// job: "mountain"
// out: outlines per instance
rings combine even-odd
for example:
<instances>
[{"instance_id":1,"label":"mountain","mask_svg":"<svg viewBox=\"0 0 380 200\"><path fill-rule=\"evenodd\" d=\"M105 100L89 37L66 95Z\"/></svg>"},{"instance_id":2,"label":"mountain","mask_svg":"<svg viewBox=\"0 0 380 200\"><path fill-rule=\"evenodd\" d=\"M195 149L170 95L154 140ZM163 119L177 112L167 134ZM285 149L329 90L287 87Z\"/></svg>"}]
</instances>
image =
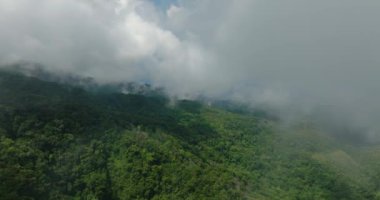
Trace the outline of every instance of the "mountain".
<instances>
[{"instance_id":1,"label":"mountain","mask_svg":"<svg viewBox=\"0 0 380 200\"><path fill-rule=\"evenodd\" d=\"M373 145L359 146L348 143L343 143L332 136L312 126L282 127L277 119L268 117L262 112L242 112L232 109L233 105L221 103L214 106L206 105L198 101L180 100L174 103L167 97L159 93L123 93L112 90L95 90L60 82L28 76L16 72L0 71L0 199L142 199L263 199L380 199L380 146Z\"/></svg>"}]
</instances>

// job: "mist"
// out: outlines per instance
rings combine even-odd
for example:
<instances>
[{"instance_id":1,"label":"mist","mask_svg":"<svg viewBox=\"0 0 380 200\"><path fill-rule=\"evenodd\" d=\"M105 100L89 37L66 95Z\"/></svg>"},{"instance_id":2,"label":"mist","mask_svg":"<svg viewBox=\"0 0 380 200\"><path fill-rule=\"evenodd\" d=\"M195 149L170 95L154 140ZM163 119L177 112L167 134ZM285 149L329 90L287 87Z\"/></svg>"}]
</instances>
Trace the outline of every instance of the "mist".
<instances>
[{"instance_id":1,"label":"mist","mask_svg":"<svg viewBox=\"0 0 380 200\"><path fill-rule=\"evenodd\" d=\"M165 1L131 0L0 0L0 65L7 65L18 63L36 63L43 66L49 72L59 74L69 73L92 78L100 83L129 82L142 82L165 88L170 95L180 98L195 98L199 96L205 96L211 99L224 99L247 103L254 107L269 106L282 117L289 121L306 115L317 116L332 124L342 125L335 120L344 117L344 123L359 128L360 134L373 141L380 138L380 129L378 121L380 114L380 24L380 2L375 0L318 0L242 0L238 1L216 0L191 0Z\"/></svg>"}]
</instances>

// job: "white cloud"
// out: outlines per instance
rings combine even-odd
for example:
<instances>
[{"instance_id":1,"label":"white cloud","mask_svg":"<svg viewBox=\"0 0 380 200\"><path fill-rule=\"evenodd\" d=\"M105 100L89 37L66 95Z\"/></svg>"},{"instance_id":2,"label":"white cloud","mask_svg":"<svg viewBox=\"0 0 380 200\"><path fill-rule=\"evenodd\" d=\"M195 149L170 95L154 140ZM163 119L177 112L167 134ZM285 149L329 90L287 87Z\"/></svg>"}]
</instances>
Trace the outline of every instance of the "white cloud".
<instances>
[{"instance_id":1,"label":"white cloud","mask_svg":"<svg viewBox=\"0 0 380 200\"><path fill-rule=\"evenodd\" d=\"M174 95L185 96L194 96L201 94L212 97L239 98L254 102L266 101L275 104L295 104L301 107L310 107L323 104L338 105L351 112L358 121L375 124L379 111L380 92L378 74L380 74L380 41L378 37L380 30L378 24L380 4L378 0L346 0L321 0L317 1L307 0L243 0L239 1L221 0L180 0L166 10L161 10L148 0L0 0L0 63L16 62L20 60L41 63L53 71L64 71L86 76L92 76L101 82L114 81L148 81L157 86L163 86Z\"/></svg>"},{"instance_id":2,"label":"white cloud","mask_svg":"<svg viewBox=\"0 0 380 200\"><path fill-rule=\"evenodd\" d=\"M186 40L177 36L170 30L163 27L159 20L160 12L149 1L133 0L105 1L104 0L90 1L59 0L51 1L46 0L32 1L22 0L18 1L4 0L0 2L0 17L2 29L0 40L2 44L0 58L2 63L15 62L19 60L41 63L51 69L76 73L87 76L92 76L101 81L135 81L142 80L151 81L155 84L167 86L186 80L190 81L189 75L201 74L202 64L203 57L208 53L195 43Z\"/></svg>"}]
</instances>

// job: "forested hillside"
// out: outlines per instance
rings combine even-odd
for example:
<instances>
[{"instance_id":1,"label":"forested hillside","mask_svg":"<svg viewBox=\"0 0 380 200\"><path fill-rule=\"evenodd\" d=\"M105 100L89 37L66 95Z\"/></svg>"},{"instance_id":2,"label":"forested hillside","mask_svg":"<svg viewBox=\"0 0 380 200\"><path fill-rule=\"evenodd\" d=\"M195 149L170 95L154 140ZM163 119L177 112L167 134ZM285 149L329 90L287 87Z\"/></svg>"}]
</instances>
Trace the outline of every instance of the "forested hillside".
<instances>
[{"instance_id":1,"label":"forested hillside","mask_svg":"<svg viewBox=\"0 0 380 200\"><path fill-rule=\"evenodd\" d=\"M378 155L377 147L360 148L338 143L335 139L310 128L297 128L287 131L280 128L277 121L249 112L236 112L218 107L208 106L196 101L180 100L173 105L166 96L155 94L126 94L98 90L90 91L74 86L45 81L15 73L3 71L0 74L0 199L6 200L23 199L192 199L227 199L292 199L372 199L379 198L378 191L380 183L375 177L380 177L376 170Z\"/></svg>"}]
</instances>

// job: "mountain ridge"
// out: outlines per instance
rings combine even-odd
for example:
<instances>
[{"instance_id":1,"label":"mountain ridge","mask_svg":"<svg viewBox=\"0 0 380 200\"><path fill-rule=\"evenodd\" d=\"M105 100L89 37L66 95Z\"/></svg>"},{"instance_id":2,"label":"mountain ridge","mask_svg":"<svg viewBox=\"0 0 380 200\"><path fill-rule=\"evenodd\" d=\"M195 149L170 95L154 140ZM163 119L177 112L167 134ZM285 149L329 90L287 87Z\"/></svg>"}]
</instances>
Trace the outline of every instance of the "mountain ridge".
<instances>
[{"instance_id":1,"label":"mountain ridge","mask_svg":"<svg viewBox=\"0 0 380 200\"><path fill-rule=\"evenodd\" d=\"M347 174L353 171L341 173L339 165L324 162L314 157L326 158L330 155L338 156L342 154L329 154L342 149L348 153L346 158L358 159L332 138L328 139L310 131L303 132L296 129L283 131L276 120L249 113L232 112L222 106L209 106L197 101L180 100L173 106L165 96L155 95L112 93L99 93L78 87L7 72L0 72L0 177L2 181L0 188L1 199L374 199L378 197L376 183L372 180L365 183L352 181ZM315 146L315 141L320 138L321 147ZM293 136L287 132L298 133Z\"/></svg>"}]
</instances>

